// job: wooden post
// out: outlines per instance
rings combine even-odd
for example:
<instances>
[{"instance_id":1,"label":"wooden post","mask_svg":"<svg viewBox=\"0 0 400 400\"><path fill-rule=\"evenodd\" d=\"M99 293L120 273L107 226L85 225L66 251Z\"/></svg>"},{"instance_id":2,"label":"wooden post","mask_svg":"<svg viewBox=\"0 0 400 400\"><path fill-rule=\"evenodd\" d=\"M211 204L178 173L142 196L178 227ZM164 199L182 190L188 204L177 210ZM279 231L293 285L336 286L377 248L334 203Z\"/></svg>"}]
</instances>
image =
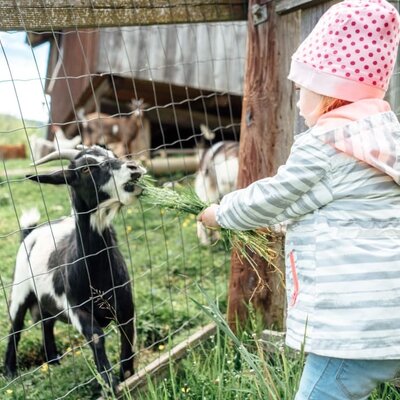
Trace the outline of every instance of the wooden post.
<instances>
[{"instance_id":1,"label":"wooden post","mask_svg":"<svg viewBox=\"0 0 400 400\"><path fill-rule=\"evenodd\" d=\"M268 21L255 26L253 22L252 9L257 0L250 0L249 5L248 43L241 127L241 139L239 159L240 164L238 182L240 188L246 187L255 180L274 175L278 167L286 161L292 141L295 116L295 106L296 100L292 84L287 79L291 56L298 44L300 22L299 14L295 12L279 17L275 12L275 1L267 2ZM232 329L237 328L237 323L242 326L247 319L250 300L256 310L260 312L265 325L283 329L285 304L284 287L281 276L261 260L254 258L258 266L256 271L234 253L231 260L231 272L229 288L228 320ZM276 251L283 252L283 240L278 239L274 246ZM280 270L284 272L284 261L282 256L277 263ZM262 282L258 281L260 275Z\"/></svg>"}]
</instances>

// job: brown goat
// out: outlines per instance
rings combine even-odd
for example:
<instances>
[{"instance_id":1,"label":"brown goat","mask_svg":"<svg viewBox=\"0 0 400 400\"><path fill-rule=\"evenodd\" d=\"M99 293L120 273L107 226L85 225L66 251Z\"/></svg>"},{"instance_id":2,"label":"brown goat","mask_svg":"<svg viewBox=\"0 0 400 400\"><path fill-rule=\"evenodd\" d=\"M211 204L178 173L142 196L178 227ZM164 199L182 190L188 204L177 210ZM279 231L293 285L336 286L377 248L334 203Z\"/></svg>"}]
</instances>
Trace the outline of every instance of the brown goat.
<instances>
[{"instance_id":1,"label":"brown goat","mask_svg":"<svg viewBox=\"0 0 400 400\"><path fill-rule=\"evenodd\" d=\"M25 144L17 144L15 145L0 145L0 159L6 160L7 159L22 159L26 158L26 151Z\"/></svg>"},{"instance_id":2,"label":"brown goat","mask_svg":"<svg viewBox=\"0 0 400 400\"><path fill-rule=\"evenodd\" d=\"M112 149L115 154L120 157L127 154L131 154L138 151L147 150L151 146L147 142L147 148L142 144L139 145L139 149L133 144L136 142L141 142L144 140L138 141L139 137L144 135L149 137L150 133L150 126L149 122L143 115L143 100L133 100L132 105L133 112L127 117L112 116L107 114L95 112L83 116L81 120L82 124L82 130L83 144L89 146L96 144L106 146Z\"/></svg>"}]
</instances>

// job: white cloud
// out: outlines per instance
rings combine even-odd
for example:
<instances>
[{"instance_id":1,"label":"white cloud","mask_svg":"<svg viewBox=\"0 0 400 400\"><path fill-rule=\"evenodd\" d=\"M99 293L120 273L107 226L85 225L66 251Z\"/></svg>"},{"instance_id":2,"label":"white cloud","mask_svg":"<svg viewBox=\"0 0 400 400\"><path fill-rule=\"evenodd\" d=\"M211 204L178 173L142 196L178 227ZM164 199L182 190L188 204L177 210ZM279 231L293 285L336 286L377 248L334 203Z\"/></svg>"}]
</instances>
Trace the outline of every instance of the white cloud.
<instances>
[{"instance_id":1,"label":"white cloud","mask_svg":"<svg viewBox=\"0 0 400 400\"><path fill-rule=\"evenodd\" d=\"M0 32L0 113L13 115L20 118L22 113L23 119L35 120L44 122L48 122L48 110L49 104L46 105L46 97L44 93L44 79L46 73L49 45L45 44L32 49L29 45L25 43L25 32Z\"/></svg>"}]
</instances>

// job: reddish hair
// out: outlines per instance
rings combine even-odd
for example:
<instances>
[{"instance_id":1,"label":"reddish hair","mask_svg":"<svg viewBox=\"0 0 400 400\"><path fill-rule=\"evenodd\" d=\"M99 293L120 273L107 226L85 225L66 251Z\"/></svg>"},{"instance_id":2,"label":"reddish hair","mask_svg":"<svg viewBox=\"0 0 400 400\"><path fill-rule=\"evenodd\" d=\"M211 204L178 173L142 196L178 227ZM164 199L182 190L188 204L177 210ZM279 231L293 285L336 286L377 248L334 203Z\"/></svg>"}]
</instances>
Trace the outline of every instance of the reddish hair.
<instances>
[{"instance_id":1,"label":"reddish hair","mask_svg":"<svg viewBox=\"0 0 400 400\"><path fill-rule=\"evenodd\" d=\"M352 103L349 101L343 100L330 97L326 96L322 96L321 106L321 110L322 114L324 114L328 112L343 106Z\"/></svg>"}]
</instances>

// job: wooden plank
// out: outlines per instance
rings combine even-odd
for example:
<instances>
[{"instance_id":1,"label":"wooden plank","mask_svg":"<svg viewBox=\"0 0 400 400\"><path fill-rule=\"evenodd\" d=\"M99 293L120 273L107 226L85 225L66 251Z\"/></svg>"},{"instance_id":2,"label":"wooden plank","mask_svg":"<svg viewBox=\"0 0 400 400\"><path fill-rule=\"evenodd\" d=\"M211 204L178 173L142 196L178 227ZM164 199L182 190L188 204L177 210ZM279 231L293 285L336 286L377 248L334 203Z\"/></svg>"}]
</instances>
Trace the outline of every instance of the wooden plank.
<instances>
[{"instance_id":1,"label":"wooden plank","mask_svg":"<svg viewBox=\"0 0 400 400\"><path fill-rule=\"evenodd\" d=\"M105 27L113 27L139 25L152 25L178 23L225 21L242 20L246 18L246 7L247 1L243 0L173 0L169 1L161 0L149 0L123 1L115 7L114 1L98 0L75 0L72 6L70 0L59 0L55 2L38 0L21 0L17 2L9 0L4 0L0 9L0 30L34 30L38 31L55 30L64 28Z\"/></svg>"},{"instance_id":2,"label":"wooden plank","mask_svg":"<svg viewBox=\"0 0 400 400\"><path fill-rule=\"evenodd\" d=\"M108 8L112 9L119 8L132 8L134 3L135 8L172 7L184 4L190 5L195 3L213 5L221 3L222 4L231 4L231 0L226 0L222 1L218 0L206 0L202 1L184 0L107 0L2 0L1 2L2 6L9 7L18 6L16 7L27 8L29 7L36 8Z\"/></svg>"},{"instance_id":3,"label":"wooden plank","mask_svg":"<svg viewBox=\"0 0 400 400\"><path fill-rule=\"evenodd\" d=\"M264 350L265 351L272 354L276 354L277 349L281 348L284 346L285 342L285 332L281 332L272 330L263 330L260 337L259 342L262 346Z\"/></svg>"},{"instance_id":4,"label":"wooden plank","mask_svg":"<svg viewBox=\"0 0 400 400\"><path fill-rule=\"evenodd\" d=\"M167 157L159 156L152 159L146 160L143 161L143 165L154 175L167 175L178 172L183 172L187 174L195 172L197 170L199 163L199 155L186 155L186 154L181 157ZM8 170L0 169L0 179L10 179L22 177L32 173L32 167L26 167L28 168L6 169ZM49 173L54 172L57 166L50 168L40 169L40 173Z\"/></svg>"},{"instance_id":5,"label":"wooden plank","mask_svg":"<svg viewBox=\"0 0 400 400\"><path fill-rule=\"evenodd\" d=\"M153 152L154 157L155 156L159 156L165 158L171 155L179 155L184 156L197 154L198 152L199 151L194 148L166 148L164 149L160 149Z\"/></svg>"},{"instance_id":6,"label":"wooden plank","mask_svg":"<svg viewBox=\"0 0 400 400\"><path fill-rule=\"evenodd\" d=\"M169 365L171 361L177 361L185 356L188 350L196 346L200 343L208 338L216 332L216 326L214 322L209 324L176 346L168 352L162 355L158 358L139 371L133 376L129 378L118 386L120 396L123 396L126 391L132 391L147 384L147 380L149 375L153 378L161 374ZM105 400L102 396L97 400Z\"/></svg>"},{"instance_id":7,"label":"wooden plank","mask_svg":"<svg viewBox=\"0 0 400 400\"><path fill-rule=\"evenodd\" d=\"M303 9L311 7L325 2L329 0L281 0L277 2L275 9L275 11L279 14L283 14L295 11L299 9Z\"/></svg>"},{"instance_id":8,"label":"wooden plank","mask_svg":"<svg viewBox=\"0 0 400 400\"><path fill-rule=\"evenodd\" d=\"M70 112L73 111L69 121L76 121L76 116L74 110L76 103L76 99L80 99L87 87L93 96L92 85L96 88L96 82L102 78L94 75L98 51L98 42L99 34L98 30L77 31L72 30L62 37L62 56L59 56L57 63L52 73L51 80L47 88L47 93L51 95L51 121L54 123L64 123Z\"/></svg>"},{"instance_id":9,"label":"wooden plank","mask_svg":"<svg viewBox=\"0 0 400 400\"><path fill-rule=\"evenodd\" d=\"M182 172L186 174L194 173L198 169L199 163L199 156L195 155L189 156L186 155L181 157L157 157L147 160L142 161L144 165L153 175L167 175L178 172ZM133 155L134 159L135 157L134 153Z\"/></svg>"}]
</instances>

